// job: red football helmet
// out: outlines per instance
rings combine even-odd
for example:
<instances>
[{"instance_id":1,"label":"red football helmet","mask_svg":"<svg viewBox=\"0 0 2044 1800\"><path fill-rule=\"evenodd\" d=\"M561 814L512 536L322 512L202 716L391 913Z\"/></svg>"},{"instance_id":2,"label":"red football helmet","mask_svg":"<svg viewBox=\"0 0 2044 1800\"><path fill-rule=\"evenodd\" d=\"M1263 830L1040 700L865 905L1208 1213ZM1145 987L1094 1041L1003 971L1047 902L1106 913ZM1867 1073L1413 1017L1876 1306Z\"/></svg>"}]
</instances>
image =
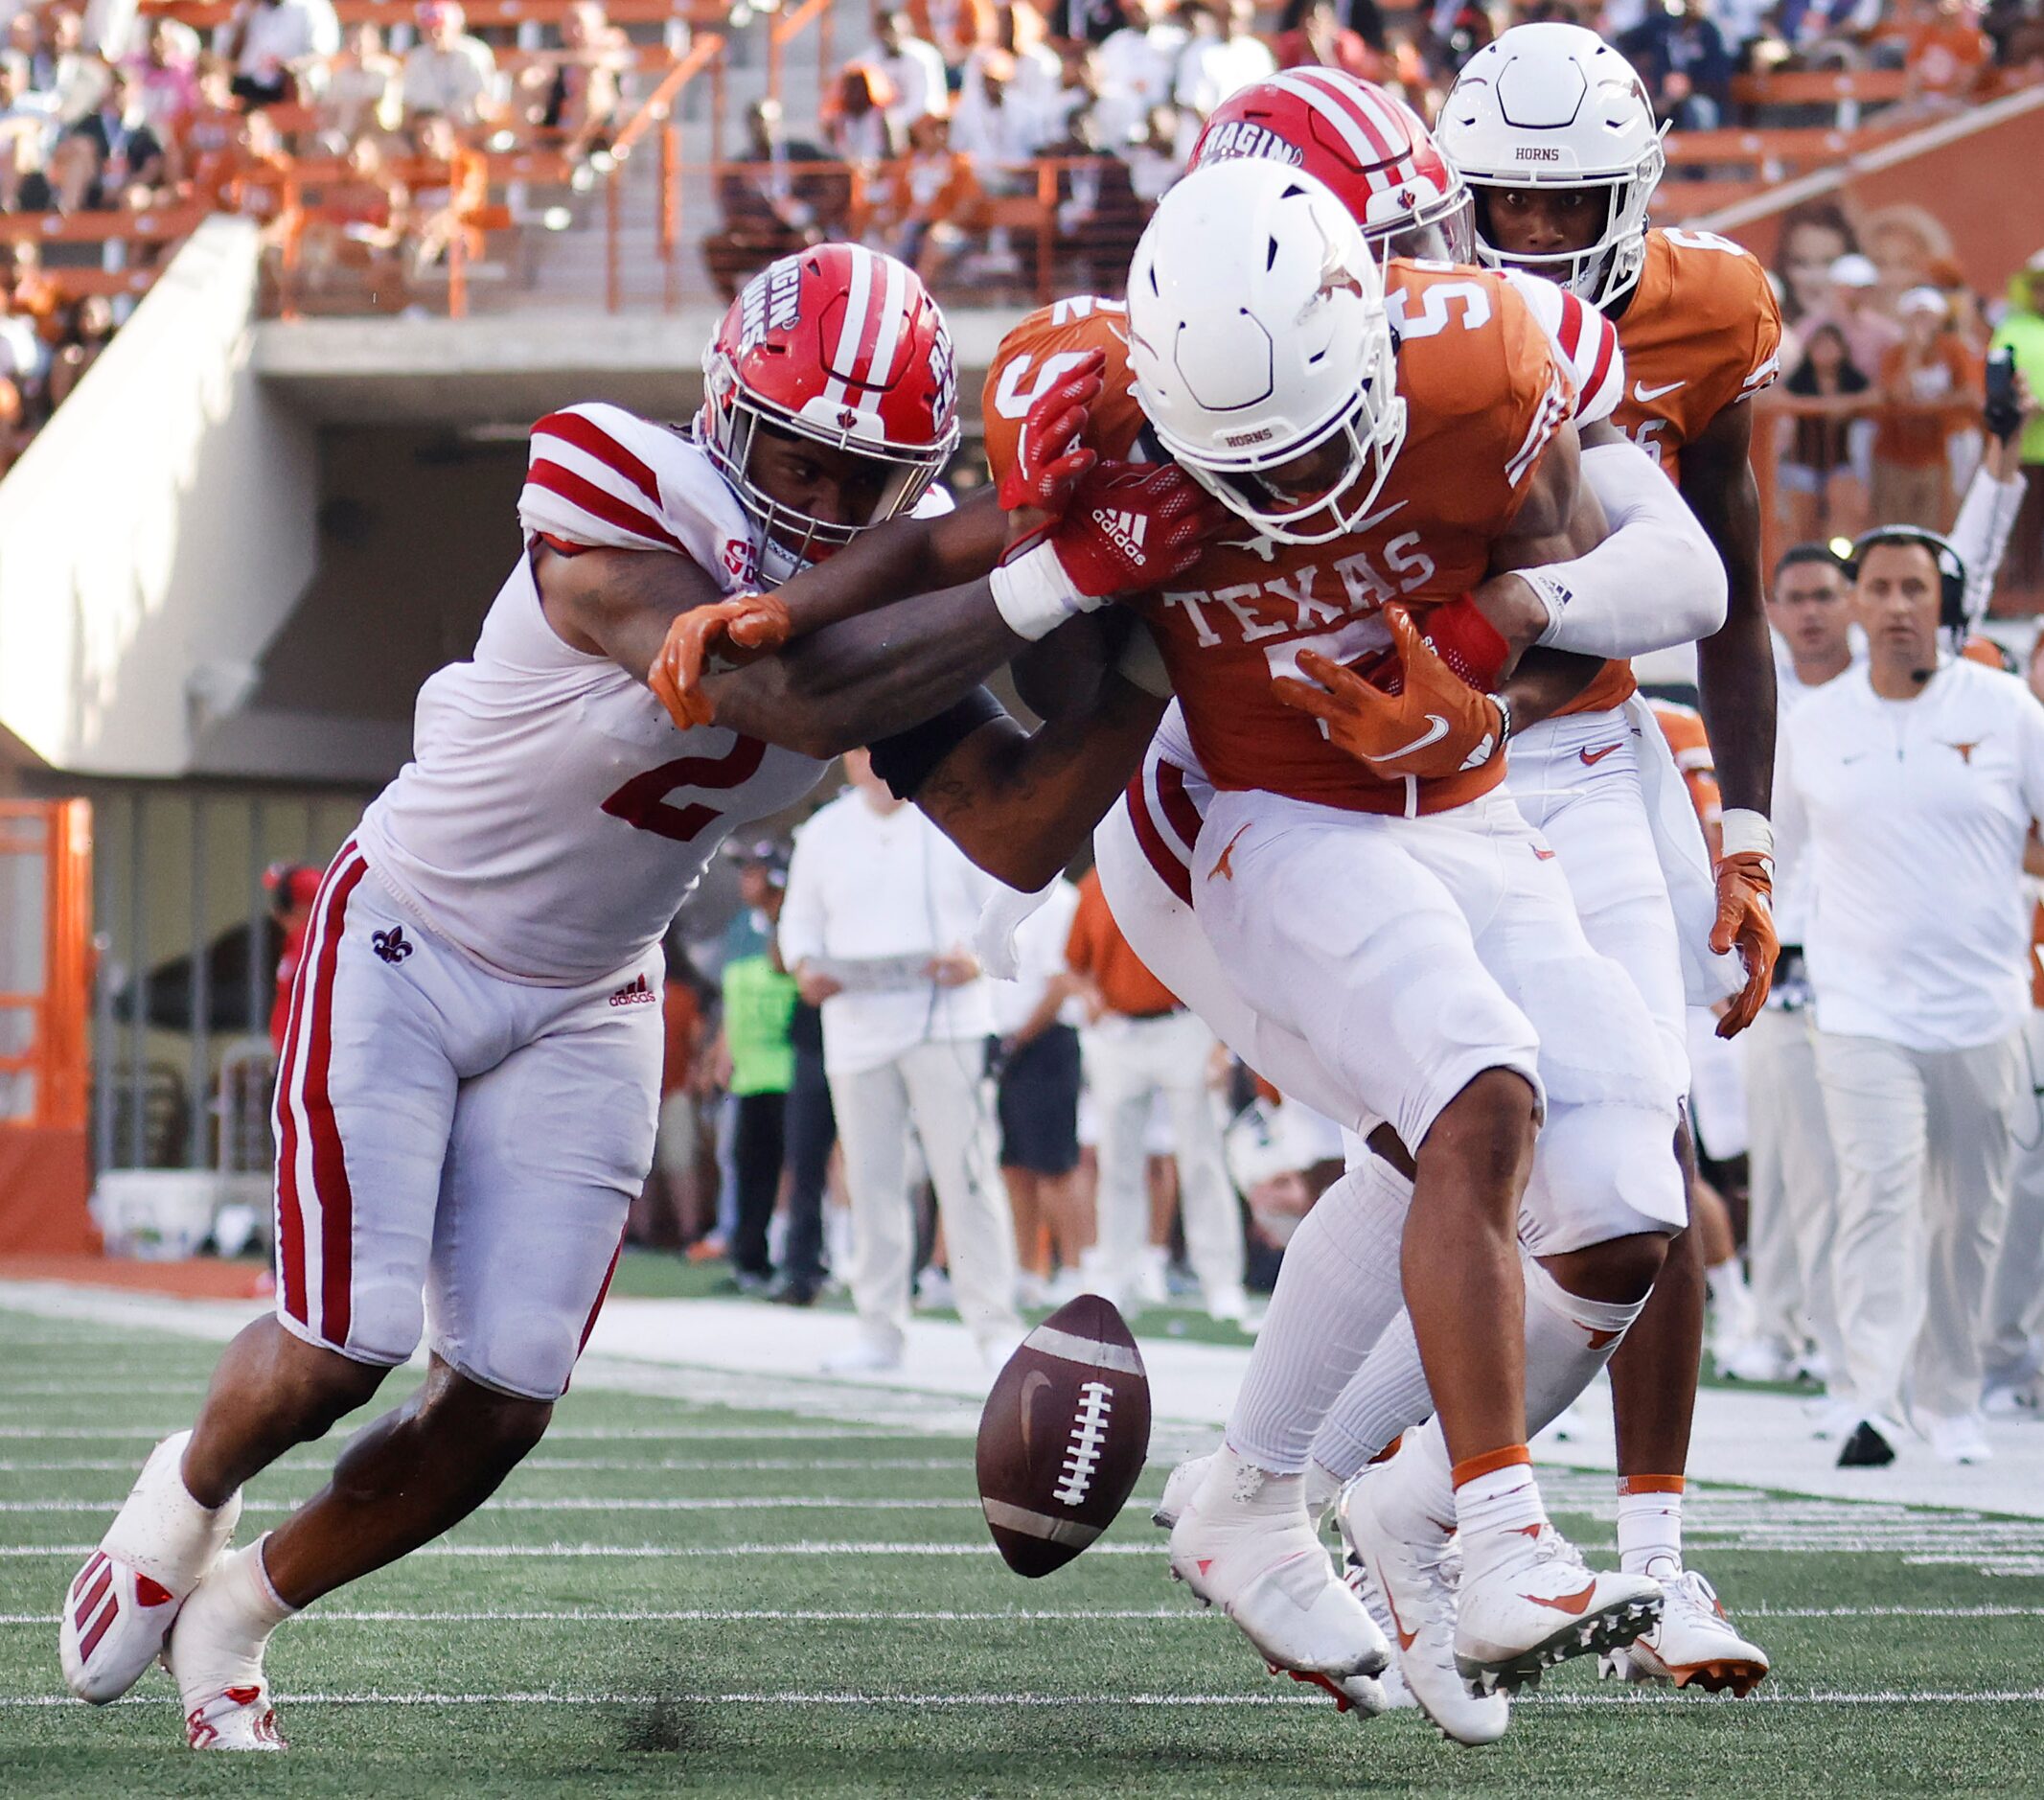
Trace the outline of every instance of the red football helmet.
<instances>
[{"instance_id":1,"label":"red football helmet","mask_svg":"<svg viewBox=\"0 0 2044 1800\"><path fill-rule=\"evenodd\" d=\"M1215 108L1193 150L1189 166L1233 157L1266 157L1298 166L1326 184L1345 204L1369 241L1384 252L1461 263L1475 261L1470 199L1461 178L1443 158L1423 122L1400 100L1381 87L1331 68L1300 67L1241 89Z\"/></svg>"},{"instance_id":2,"label":"red football helmet","mask_svg":"<svg viewBox=\"0 0 2044 1800\"><path fill-rule=\"evenodd\" d=\"M704 358L705 400L696 433L754 524L762 572L777 582L849 541L861 530L907 511L920 499L960 442L953 352L941 313L915 272L894 258L850 243L827 243L779 260L751 278L729 308ZM849 451L887 467L887 481L871 518L853 524L823 520L776 498L752 478L749 467L756 435L762 429Z\"/></svg>"}]
</instances>

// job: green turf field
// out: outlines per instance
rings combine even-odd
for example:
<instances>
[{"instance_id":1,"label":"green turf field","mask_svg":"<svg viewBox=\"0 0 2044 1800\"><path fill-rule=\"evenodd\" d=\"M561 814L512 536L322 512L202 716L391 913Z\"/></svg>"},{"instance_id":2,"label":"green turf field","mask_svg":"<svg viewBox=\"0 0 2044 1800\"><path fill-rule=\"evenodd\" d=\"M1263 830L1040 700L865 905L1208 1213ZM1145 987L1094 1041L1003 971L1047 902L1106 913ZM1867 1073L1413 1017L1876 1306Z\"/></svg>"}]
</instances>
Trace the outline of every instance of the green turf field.
<instances>
[{"instance_id":1,"label":"green turf field","mask_svg":"<svg viewBox=\"0 0 2044 1800\"><path fill-rule=\"evenodd\" d=\"M562 1404L554 1434L495 1502L445 1542L314 1608L278 1633L269 1662L289 1757L231 1759L187 1753L166 1677L152 1673L130 1703L99 1712L61 1698L53 1614L62 1585L110 1516L151 1441L187 1421L217 1351L206 1344L0 1314L0 1796L691 1794L1173 1795L1295 1793L1820 1796L1880 1793L2044 1793L2044 1528L2033 1523L1715 1489L1693 1502L1692 1551L1779 1661L1761 1700L1628 1698L1575 1663L1520 1708L1508 1740L1482 1752L1449 1747L1412 1713L1360 1726L1304 1690L1268 1678L1230 1629L1172 1589L1139 1504L1093 1552L1045 1583L1022 1583L994 1558L976 1511L968 1440L581 1388ZM301 1451L251 1488L242 1538L320 1480L332 1443ZM1585 1549L1609 1552L1608 1480L1555 1474L1550 1495Z\"/></svg>"}]
</instances>

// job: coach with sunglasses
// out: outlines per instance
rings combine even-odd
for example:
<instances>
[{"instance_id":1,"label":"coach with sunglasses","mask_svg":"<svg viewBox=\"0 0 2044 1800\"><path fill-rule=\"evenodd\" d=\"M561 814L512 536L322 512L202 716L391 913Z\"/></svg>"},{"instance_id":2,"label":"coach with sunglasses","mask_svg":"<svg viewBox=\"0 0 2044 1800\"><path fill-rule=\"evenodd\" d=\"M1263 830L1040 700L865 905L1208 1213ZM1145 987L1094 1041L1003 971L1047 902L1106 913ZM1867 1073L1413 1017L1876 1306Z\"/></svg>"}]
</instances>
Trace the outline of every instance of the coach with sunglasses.
<instances>
[{"instance_id":1,"label":"coach with sunglasses","mask_svg":"<svg viewBox=\"0 0 2044 1800\"><path fill-rule=\"evenodd\" d=\"M2007 1203L2022 1028L2028 1006L2028 934L2021 881L2025 837L2044 809L2044 709L2018 679L1955 656L1951 642L1965 627L1966 570L1947 540L1911 527L1886 527L1860 540L1850 560L1855 615L1866 636L1867 658L1810 696L1786 721L1778 811L1806 844L1810 903L1804 944L1815 1009L1817 1072L1838 1163L1839 1195L1833 1275L1846 1366L1833 1373L1860 1418L1838 1457L1842 1465L1877 1465L1895 1460L1908 1420L1945 1462L1985 1460L1979 1337L1984 1292Z\"/></svg>"}]
</instances>

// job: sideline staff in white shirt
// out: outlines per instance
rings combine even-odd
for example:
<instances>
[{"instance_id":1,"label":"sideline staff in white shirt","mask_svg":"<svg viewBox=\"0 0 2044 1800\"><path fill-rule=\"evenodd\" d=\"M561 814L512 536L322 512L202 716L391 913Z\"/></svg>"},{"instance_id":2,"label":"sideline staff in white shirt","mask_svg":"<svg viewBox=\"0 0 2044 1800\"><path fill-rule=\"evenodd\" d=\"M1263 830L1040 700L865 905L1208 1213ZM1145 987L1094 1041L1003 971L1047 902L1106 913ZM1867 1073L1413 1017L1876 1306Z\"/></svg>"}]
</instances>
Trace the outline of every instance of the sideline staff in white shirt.
<instances>
[{"instance_id":1,"label":"sideline staff in white shirt","mask_svg":"<svg viewBox=\"0 0 2044 1800\"><path fill-rule=\"evenodd\" d=\"M1755 1318L1754 1338L1719 1357L1721 1367L1740 1379L1782 1380L1803 1363L1814 1342L1827 1371L1844 1363L1837 1328L1831 1274L1836 1174L1808 1026L1809 990L1804 952L1807 884L1800 844L1778 819L1775 865L1776 919L1782 949L1769 1001L1745 1035L1750 1139L1749 1241ZM1776 636L1778 716L1782 722L1775 790L1786 792L1780 760L1786 752L1786 718L1852 666L1850 588L1841 560L1824 544L1806 543L1790 548L1777 563L1766 605Z\"/></svg>"},{"instance_id":2,"label":"sideline staff in white shirt","mask_svg":"<svg viewBox=\"0 0 2044 1800\"><path fill-rule=\"evenodd\" d=\"M832 1365L842 1370L884 1370L900 1363L908 1317L915 1232L907 1177L907 1141L912 1123L934 1184L959 1311L992 1368L999 1365L1022 1333L1015 1304L1017 1264L1011 1215L995 1169L991 1106L984 1081L985 1043L994 1027L987 983L968 950L990 883L921 812L897 799L873 773L867 752L854 750L845 759L850 787L796 831L779 930L781 953L807 1001L820 1004L825 1065L844 1157L855 1237L849 1281L861 1327L861 1342Z\"/></svg>"},{"instance_id":3,"label":"sideline staff in white shirt","mask_svg":"<svg viewBox=\"0 0 2044 1800\"><path fill-rule=\"evenodd\" d=\"M1942 1459L1972 1462L1988 1454L1980 1417L1982 1301L2007 1202L2021 1030L2028 1007L2028 934L2020 876L2031 819L2044 814L2044 709L2017 678L1940 654L1941 628L1964 624L1964 569L1945 540L1909 528L1884 528L1856 545L1855 612L1868 639L1868 659L1813 694L1788 718L1781 814L1805 843L1812 903L1804 941L1815 1000L1817 1065L1840 1174L1835 1281L1847 1390L1862 1419L1840 1453L1842 1465L1890 1462L1905 1408Z\"/></svg>"}]
</instances>

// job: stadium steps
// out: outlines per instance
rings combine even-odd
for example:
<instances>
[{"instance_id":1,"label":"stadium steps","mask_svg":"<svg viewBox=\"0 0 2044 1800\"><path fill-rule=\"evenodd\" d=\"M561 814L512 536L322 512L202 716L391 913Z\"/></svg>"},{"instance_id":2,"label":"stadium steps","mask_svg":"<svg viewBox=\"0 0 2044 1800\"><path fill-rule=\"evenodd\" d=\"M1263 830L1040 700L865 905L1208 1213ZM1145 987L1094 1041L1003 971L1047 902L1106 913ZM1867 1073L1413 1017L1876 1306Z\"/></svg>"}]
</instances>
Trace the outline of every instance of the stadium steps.
<instances>
[{"instance_id":1,"label":"stadium steps","mask_svg":"<svg viewBox=\"0 0 2044 1800\"><path fill-rule=\"evenodd\" d=\"M471 302L475 311L548 310L607 304L608 197L601 180L579 195L551 190L532 196L527 208L534 217L503 260L508 278L497 284L480 284ZM649 136L621 168L618 214L620 304L625 311L658 310L668 302L667 279L656 249L658 144ZM697 245L717 220L714 186L707 169L711 155L710 90L706 82L690 88L682 107L680 149L684 176L680 250L678 257L675 305L712 301ZM745 111L767 91L763 28L755 28L734 42L725 85L725 148L742 144ZM815 134L820 91L815 38L807 34L787 52L781 95L791 128L801 135ZM870 35L864 9L854 0L839 0L835 16L834 60L845 60ZM572 218L566 229L546 230L536 216L553 206L565 206Z\"/></svg>"}]
</instances>

